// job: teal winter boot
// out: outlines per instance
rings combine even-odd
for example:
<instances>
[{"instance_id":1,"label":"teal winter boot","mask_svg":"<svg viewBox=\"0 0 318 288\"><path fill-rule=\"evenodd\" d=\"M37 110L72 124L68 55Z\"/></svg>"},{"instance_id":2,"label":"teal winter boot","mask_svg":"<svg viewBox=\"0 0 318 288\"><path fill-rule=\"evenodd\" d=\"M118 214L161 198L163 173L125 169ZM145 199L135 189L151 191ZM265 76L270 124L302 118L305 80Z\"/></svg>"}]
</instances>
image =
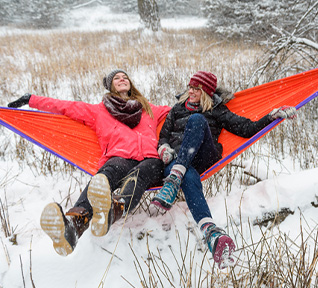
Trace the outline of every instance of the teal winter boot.
<instances>
[{"instance_id":1,"label":"teal winter boot","mask_svg":"<svg viewBox=\"0 0 318 288\"><path fill-rule=\"evenodd\" d=\"M178 190L179 190L181 183L181 182L174 174L170 174L166 179L165 177L165 182L163 186L157 195L153 198L151 203L167 211L170 210L176 198Z\"/></svg>"},{"instance_id":2,"label":"teal winter boot","mask_svg":"<svg viewBox=\"0 0 318 288\"><path fill-rule=\"evenodd\" d=\"M186 170L184 166L180 165L174 165L171 170L170 174L164 179L164 184L163 186L157 195L152 199L151 203L167 211L170 210L175 200L181 184L184 173L185 174Z\"/></svg>"}]
</instances>

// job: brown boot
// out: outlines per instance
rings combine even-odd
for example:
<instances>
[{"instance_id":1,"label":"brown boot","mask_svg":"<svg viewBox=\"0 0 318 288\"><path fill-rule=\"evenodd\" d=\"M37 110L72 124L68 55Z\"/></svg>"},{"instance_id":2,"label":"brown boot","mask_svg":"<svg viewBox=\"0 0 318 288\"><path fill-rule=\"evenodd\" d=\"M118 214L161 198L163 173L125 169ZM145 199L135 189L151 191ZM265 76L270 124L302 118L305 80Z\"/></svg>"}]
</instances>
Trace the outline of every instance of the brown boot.
<instances>
[{"instance_id":1,"label":"brown boot","mask_svg":"<svg viewBox=\"0 0 318 288\"><path fill-rule=\"evenodd\" d=\"M94 176L91 180L89 186L88 185L87 197L93 210L93 214L91 222L91 231L94 236L100 237L106 235L110 227L113 222L113 212L112 214L113 207L112 194L110 186L107 177L103 174L99 173Z\"/></svg>"},{"instance_id":2,"label":"brown boot","mask_svg":"<svg viewBox=\"0 0 318 288\"><path fill-rule=\"evenodd\" d=\"M114 195L113 198L113 212L114 216L113 219L113 223L118 220L123 216L125 209L125 202L123 198L119 195Z\"/></svg>"},{"instance_id":3,"label":"brown boot","mask_svg":"<svg viewBox=\"0 0 318 288\"><path fill-rule=\"evenodd\" d=\"M88 227L88 212L84 209L85 211L81 210L76 216L71 215L70 220L66 218L61 207L58 203L51 203L46 206L42 212L40 222L41 227L46 234L50 237L53 242L53 246L56 252L62 256L66 256L72 253L76 246L77 242L79 238Z\"/></svg>"},{"instance_id":4,"label":"brown boot","mask_svg":"<svg viewBox=\"0 0 318 288\"><path fill-rule=\"evenodd\" d=\"M103 174L99 173L92 178L88 187L87 197L91 205L93 210L93 214L91 224L91 231L94 236L100 237L106 235L109 230L110 226L116 221L121 218L124 213L125 207L125 202L121 195L113 195L107 177Z\"/></svg>"},{"instance_id":5,"label":"brown boot","mask_svg":"<svg viewBox=\"0 0 318 288\"><path fill-rule=\"evenodd\" d=\"M71 216L70 218L72 221L72 223L76 231L77 237L80 238L84 232L84 231L88 229L89 225L88 212L85 208L81 207L73 207L64 215Z\"/></svg>"}]
</instances>

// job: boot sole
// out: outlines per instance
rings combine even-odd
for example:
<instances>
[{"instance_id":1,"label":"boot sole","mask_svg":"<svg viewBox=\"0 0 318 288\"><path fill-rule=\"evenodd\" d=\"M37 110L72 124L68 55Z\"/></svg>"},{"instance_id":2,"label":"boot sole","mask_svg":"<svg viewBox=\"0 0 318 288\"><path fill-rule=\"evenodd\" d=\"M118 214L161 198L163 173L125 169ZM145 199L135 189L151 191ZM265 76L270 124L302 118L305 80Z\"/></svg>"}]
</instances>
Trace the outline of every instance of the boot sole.
<instances>
[{"instance_id":1,"label":"boot sole","mask_svg":"<svg viewBox=\"0 0 318 288\"><path fill-rule=\"evenodd\" d=\"M222 263L223 259L223 257L222 259L224 249L227 248L229 252L229 257L233 253L235 249L235 245L233 241L230 237L226 235L223 235L219 237L218 241L214 254L213 259L214 257L214 261L220 265Z\"/></svg>"},{"instance_id":2,"label":"boot sole","mask_svg":"<svg viewBox=\"0 0 318 288\"><path fill-rule=\"evenodd\" d=\"M62 211L60 207L57 203L49 203L44 209L41 215L40 223L41 227L46 234L50 237L53 242L53 246L55 250L59 255L66 256L73 252L73 248L68 242L65 237L65 224Z\"/></svg>"},{"instance_id":3,"label":"boot sole","mask_svg":"<svg viewBox=\"0 0 318 288\"><path fill-rule=\"evenodd\" d=\"M106 235L109 229L109 213L111 209L112 203L112 199L110 186L107 177L103 174L96 174L92 179L89 185L87 193L87 197L91 205L93 210L93 214L91 222L91 231L94 236L100 237Z\"/></svg>"},{"instance_id":4,"label":"boot sole","mask_svg":"<svg viewBox=\"0 0 318 288\"><path fill-rule=\"evenodd\" d=\"M173 206L169 204L162 200L162 199L154 197L151 202L151 204L152 204L166 211L169 211L172 207Z\"/></svg>"}]
</instances>

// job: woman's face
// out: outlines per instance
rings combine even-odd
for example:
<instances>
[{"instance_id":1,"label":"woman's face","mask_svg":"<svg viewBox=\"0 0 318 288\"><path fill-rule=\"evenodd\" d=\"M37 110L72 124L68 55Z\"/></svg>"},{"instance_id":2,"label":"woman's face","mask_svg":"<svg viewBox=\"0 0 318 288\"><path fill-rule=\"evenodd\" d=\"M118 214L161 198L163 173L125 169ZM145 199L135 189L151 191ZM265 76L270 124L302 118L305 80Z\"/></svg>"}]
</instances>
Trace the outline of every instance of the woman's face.
<instances>
[{"instance_id":1,"label":"woman's face","mask_svg":"<svg viewBox=\"0 0 318 288\"><path fill-rule=\"evenodd\" d=\"M119 72L113 77L113 81L112 82L116 91L120 94L123 93L128 93L131 87L130 82L127 75L125 73Z\"/></svg>"},{"instance_id":2,"label":"woman's face","mask_svg":"<svg viewBox=\"0 0 318 288\"><path fill-rule=\"evenodd\" d=\"M188 90L189 98L188 98L190 103L199 103L201 98L202 92L200 88L191 86L188 86Z\"/></svg>"}]
</instances>

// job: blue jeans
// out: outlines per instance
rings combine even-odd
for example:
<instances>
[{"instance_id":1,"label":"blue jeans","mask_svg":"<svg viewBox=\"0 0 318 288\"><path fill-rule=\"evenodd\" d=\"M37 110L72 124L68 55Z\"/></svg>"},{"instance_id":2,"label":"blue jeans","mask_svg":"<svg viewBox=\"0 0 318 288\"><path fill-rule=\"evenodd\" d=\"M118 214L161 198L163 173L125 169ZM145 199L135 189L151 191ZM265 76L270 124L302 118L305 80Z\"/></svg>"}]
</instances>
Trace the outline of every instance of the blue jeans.
<instances>
[{"instance_id":1,"label":"blue jeans","mask_svg":"<svg viewBox=\"0 0 318 288\"><path fill-rule=\"evenodd\" d=\"M186 172L183 178L181 185L188 207L194 219L197 223L205 217L212 218L211 213L203 193L202 184L200 178L200 173L202 173L220 159L219 154L214 145L208 123L202 114L197 113L190 116L187 123L184 133L184 137L176 159L171 162L165 169L164 173L165 177L168 176L173 165L180 164L187 168Z\"/></svg>"},{"instance_id":2,"label":"blue jeans","mask_svg":"<svg viewBox=\"0 0 318 288\"><path fill-rule=\"evenodd\" d=\"M191 165L197 170L200 174L209 168L221 158L221 156L216 148L214 144L209 126L207 121L202 114L197 113L190 116L187 122L184 132L183 138L176 160L176 164L180 164L187 168Z\"/></svg>"}]
</instances>

